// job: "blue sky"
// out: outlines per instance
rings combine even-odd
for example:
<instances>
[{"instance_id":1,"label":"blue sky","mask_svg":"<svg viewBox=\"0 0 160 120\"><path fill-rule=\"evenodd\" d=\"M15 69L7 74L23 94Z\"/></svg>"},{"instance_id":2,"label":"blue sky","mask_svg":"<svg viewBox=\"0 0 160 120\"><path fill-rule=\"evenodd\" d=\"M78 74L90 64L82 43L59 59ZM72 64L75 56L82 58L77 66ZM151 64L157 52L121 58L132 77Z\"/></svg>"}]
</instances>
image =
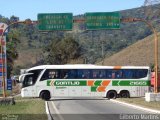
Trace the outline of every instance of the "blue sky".
<instances>
[{"instance_id":1,"label":"blue sky","mask_svg":"<svg viewBox=\"0 0 160 120\"><path fill-rule=\"evenodd\" d=\"M11 15L19 16L20 20L24 20L29 18L33 20L37 20L37 14L40 13L73 13L73 15L83 14L86 12L110 12L128 9L139 7L143 5L144 1L145 0L13 0L1 0L0 9L0 13L2 16L10 18Z\"/></svg>"}]
</instances>

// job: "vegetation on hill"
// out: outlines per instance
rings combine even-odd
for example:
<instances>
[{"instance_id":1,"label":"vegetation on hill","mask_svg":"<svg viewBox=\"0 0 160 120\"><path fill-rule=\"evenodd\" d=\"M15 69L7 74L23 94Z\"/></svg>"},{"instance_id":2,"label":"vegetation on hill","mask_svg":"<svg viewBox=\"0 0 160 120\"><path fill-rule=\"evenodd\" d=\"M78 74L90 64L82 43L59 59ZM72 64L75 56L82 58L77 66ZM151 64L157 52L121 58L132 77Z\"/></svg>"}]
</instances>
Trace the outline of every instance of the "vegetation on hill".
<instances>
[{"instance_id":1,"label":"vegetation on hill","mask_svg":"<svg viewBox=\"0 0 160 120\"><path fill-rule=\"evenodd\" d=\"M152 35L150 36L149 36L139 41L134 44L129 46L123 50L120 51L108 58L105 58L103 62L104 65L115 66L121 66L119 65L124 66L128 65L133 66L150 66L154 65L154 60L155 56L154 51L154 36ZM158 35L159 40L158 38L158 44L160 45L160 32ZM160 68L160 56L158 56L159 57L158 61L159 65ZM160 47L158 49L159 53L160 51ZM102 64L102 62L101 62L97 64Z\"/></svg>"}]
</instances>

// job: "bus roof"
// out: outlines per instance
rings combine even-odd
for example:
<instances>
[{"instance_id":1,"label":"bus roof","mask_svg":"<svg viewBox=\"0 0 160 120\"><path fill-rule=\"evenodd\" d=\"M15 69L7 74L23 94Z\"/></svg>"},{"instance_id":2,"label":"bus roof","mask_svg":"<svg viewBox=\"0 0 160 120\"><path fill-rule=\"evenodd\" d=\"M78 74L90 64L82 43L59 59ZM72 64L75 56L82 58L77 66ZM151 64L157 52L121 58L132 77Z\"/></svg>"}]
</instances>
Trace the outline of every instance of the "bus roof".
<instances>
[{"instance_id":1,"label":"bus roof","mask_svg":"<svg viewBox=\"0 0 160 120\"><path fill-rule=\"evenodd\" d=\"M149 66L103 66L99 65L87 64L67 64L63 65L42 65L33 67L27 70L27 71L39 69L132 69L130 68L135 69L149 69Z\"/></svg>"}]
</instances>

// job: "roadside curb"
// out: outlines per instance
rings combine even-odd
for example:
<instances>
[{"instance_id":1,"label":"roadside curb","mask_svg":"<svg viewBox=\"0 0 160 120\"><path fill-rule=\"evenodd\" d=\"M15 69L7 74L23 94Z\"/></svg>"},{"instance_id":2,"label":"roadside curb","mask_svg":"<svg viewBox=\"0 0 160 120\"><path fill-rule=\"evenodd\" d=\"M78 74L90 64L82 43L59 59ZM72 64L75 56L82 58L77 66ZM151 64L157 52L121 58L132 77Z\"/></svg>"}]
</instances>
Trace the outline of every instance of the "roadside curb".
<instances>
[{"instance_id":1,"label":"roadside curb","mask_svg":"<svg viewBox=\"0 0 160 120\"><path fill-rule=\"evenodd\" d=\"M46 111L46 115L47 113L48 120L53 120L49 111L48 105L47 101L45 101Z\"/></svg>"},{"instance_id":2,"label":"roadside curb","mask_svg":"<svg viewBox=\"0 0 160 120\"><path fill-rule=\"evenodd\" d=\"M158 110L151 109L143 107L136 105L124 102L116 100L110 99L110 101L124 105L138 109L139 109L150 112L157 114L160 114L160 111Z\"/></svg>"}]
</instances>

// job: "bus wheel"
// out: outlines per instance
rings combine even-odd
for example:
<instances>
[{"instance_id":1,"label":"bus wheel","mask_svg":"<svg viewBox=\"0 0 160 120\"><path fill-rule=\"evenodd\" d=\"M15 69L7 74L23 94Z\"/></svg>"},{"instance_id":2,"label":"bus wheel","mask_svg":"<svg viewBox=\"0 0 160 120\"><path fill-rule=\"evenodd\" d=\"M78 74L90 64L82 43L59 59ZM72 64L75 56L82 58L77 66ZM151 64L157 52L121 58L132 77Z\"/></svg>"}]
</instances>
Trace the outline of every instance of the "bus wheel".
<instances>
[{"instance_id":1,"label":"bus wheel","mask_svg":"<svg viewBox=\"0 0 160 120\"><path fill-rule=\"evenodd\" d=\"M116 99L117 97L117 92L113 90L109 91L108 90L107 97L109 99Z\"/></svg>"},{"instance_id":2,"label":"bus wheel","mask_svg":"<svg viewBox=\"0 0 160 120\"><path fill-rule=\"evenodd\" d=\"M49 91L42 91L40 94L40 96L42 99L47 101L51 98L50 93Z\"/></svg>"},{"instance_id":3,"label":"bus wheel","mask_svg":"<svg viewBox=\"0 0 160 120\"><path fill-rule=\"evenodd\" d=\"M126 90L120 92L120 97L123 98L129 98L130 96L129 92Z\"/></svg>"}]
</instances>

